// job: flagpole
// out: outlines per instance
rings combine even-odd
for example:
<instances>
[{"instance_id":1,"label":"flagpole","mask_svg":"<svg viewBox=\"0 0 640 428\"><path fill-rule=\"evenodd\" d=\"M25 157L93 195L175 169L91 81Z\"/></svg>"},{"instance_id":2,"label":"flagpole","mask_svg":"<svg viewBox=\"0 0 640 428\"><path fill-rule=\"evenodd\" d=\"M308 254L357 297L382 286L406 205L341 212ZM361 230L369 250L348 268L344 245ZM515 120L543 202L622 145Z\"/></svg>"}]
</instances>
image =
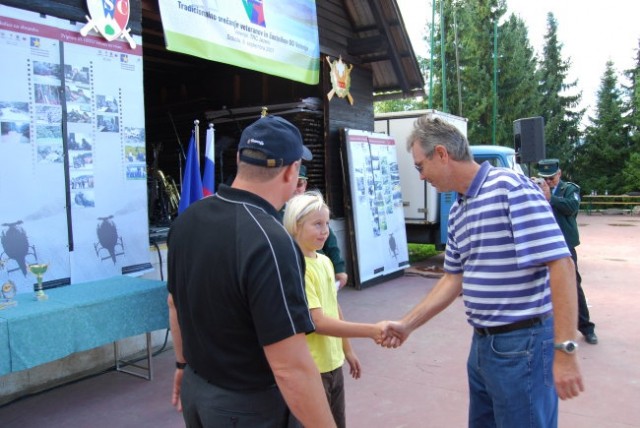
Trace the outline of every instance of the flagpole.
<instances>
[{"instance_id":1,"label":"flagpole","mask_svg":"<svg viewBox=\"0 0 640 428\"><path fill-rule=\"evenodd\" d=\"M199 161L200 155L200 148L199 127L199 120L195 119L197 120L194 120L195 137L196 151L197 156L196 157L197 161L198 169L200 169L200 159Z\"/></svg>"}]
</instances>

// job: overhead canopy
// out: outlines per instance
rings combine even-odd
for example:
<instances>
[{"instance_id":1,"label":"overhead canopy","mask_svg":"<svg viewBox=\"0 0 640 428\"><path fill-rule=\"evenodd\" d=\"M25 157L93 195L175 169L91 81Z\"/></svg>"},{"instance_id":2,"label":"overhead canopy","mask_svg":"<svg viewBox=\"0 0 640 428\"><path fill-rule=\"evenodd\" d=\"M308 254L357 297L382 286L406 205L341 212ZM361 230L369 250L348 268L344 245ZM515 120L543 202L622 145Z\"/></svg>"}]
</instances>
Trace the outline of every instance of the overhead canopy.
<instances>
[{"instance_id":1,"label":"overhead canopy","mask_svg":"<svg viewBox=\"0 0 640 428\"><path fill-rule=\"evenodd\" d=\"M352 24L352 30L355 36L349 39L348 51L350 55L358 57L363 64L369 64L373 72L373 84L375 95L375 100L391 99L424 95L424 80L397 4L395 0L343 0L346 9Z\"/></svg>"}]
</instances>

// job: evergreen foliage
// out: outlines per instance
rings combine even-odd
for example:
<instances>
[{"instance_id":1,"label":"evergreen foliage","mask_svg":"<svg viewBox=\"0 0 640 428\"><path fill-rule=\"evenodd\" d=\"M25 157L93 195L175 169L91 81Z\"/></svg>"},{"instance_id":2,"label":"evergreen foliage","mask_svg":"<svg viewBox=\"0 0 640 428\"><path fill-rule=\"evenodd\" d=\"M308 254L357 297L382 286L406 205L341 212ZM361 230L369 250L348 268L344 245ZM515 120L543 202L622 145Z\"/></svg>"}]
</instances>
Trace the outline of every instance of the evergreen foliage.
<instances>
[{"instance_id":1,"label":"evergreen foliage","mask_svg":"<svg viewBox=\"0 0 640 428\"><path fill-rule=\"evenodd\" d=\"M558 23L552 13L547 13L547 30L541 55L537 58L529 40L526 26L520 17L506 14L506 0L475 0L455 1L435 0L434 41L426 40L428 46L433 48L433 68L429 68L430 59L419 58L420 65L425 71L425 82L433 78L433 91L429 95L432 108L468 118L468 138L471 144L493 144L495 119L495 144L513 147L513 121L523 118L543 116L545 125L546 158L560 158L564 179L580 184L583 194L594 192L614 194L640 190L640 40L636 56L635 68L623 71L630 84L624 87L619 84L613 62L608 62L598 91L595 115L583 131L585 111L579 108L582 94L577 91L578 80L568 81L571 59L563 56L563 45L558 38ZM429 100L390 100L376 104L375 112L404 111L429 108ZM494 33L497 29L497 108L494 115ZM428 24L426 34L432 34Z\"/></svg>"}]
</instances>

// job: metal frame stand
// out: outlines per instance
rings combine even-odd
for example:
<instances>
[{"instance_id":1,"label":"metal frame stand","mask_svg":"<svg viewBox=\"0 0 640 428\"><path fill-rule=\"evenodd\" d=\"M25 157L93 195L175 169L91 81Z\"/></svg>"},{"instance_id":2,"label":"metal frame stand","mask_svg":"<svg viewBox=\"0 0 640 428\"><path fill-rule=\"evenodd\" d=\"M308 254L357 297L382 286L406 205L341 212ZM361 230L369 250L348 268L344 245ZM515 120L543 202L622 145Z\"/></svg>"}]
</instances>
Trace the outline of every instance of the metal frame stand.
<instances>
[{"instance_id":1,"label":"metal frame stand","mask_svg":"<svg viewBox=\"0 0 640 428\"><path fill-rule=\"evenodd\" d=\"M146 358L147 362L146 366L137 363L138 360L122 360L119 358L118 341L114 341L114 354L116 369L119 372L125 373L151 381L153 378L153 373L151 345L151 332L146 332ZM141 370L139 371L134 371L124 368L129 366Z\"/></svg>"}]
</instances>

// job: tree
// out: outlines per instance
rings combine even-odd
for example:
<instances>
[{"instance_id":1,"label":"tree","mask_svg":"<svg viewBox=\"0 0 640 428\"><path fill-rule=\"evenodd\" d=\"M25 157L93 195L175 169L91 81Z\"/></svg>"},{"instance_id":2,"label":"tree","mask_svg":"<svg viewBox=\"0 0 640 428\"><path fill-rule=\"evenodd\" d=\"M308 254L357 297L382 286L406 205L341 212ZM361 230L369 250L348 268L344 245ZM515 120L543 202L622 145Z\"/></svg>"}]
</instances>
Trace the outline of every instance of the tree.
<instances>
[{"instance_id":1,"label":"tree","mask_svg":"<svg viewBox=\"0 0 640 428\"><path fill-rule=\"evenodd\" d=\"M582 187L584 191L589 192L593 190L602 193L618 194L623 192L625 188L623 174L623 170L630 153L631 144L622 114L623 104L613 62L608 61L597 95L597 103L596 114L594 118L589 117L591 124L586 128L584 144L578 147L575 160L575 179Z\"/></svg>"},{"instance_id":2,"label":"tree","mask_svg":"<svg viewBox=\"0 0 640 428\"><path fill-rule=\"evenodd\" d=\"M584 114L584 110L576 110L581 98L581 94L573 95L567 95L567 91L576 88L577 82L566 82L571 60L564 60L561 54L562 46L557 37L558 23L552 13L547 13L547 32L544 37L545 43L539 69L540 75L539 92L542 96L542 102L539 114L544 118L545 126L545 136L546 158L559 158L568 176L572 176L572 167L571 162L573 150L578 144L580 136L579 125Z\"/></svg>"}]
</instances>

